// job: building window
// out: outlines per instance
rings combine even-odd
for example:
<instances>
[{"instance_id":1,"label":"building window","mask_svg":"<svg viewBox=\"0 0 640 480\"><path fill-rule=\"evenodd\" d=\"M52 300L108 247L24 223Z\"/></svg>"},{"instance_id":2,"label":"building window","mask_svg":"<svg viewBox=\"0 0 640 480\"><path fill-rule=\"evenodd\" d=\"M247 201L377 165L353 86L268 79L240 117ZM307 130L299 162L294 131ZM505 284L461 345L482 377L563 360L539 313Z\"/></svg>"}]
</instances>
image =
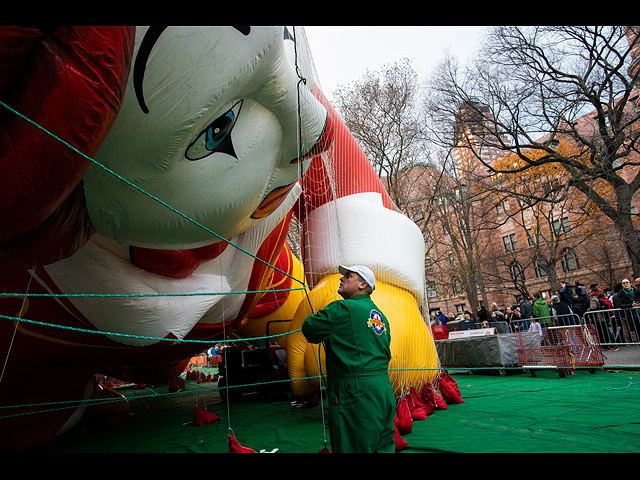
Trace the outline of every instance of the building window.
<instances>
[{"instance_id":1,"label":"building window","mask_svg":"<svg viewBox=\"0 0 640 480\"><path fill-rule=\"evenodd\" d=\"M519 262L513 262L509 267L512 281L519 283L524 283L525 279L524 270Z\"/></svg>"},{"instance_id":2,"label":"building window","mask_svg":"<svg viewBox=\"0 0 640 480\"><path fill-rule=\"evenodd\" d=\"M565 235L569 233L571 229L568 217L562 217L561 219L557 219L552 221L552 227L555 234L558 238L565 234Z\"/></svg>"},{"instance_id":3,"label":"building window","mask_svg":"<svg viewBox=\"0 0 640 480\"><path fill-rule=\"evenodd\" d=\"M498 216L508 215L509 209L509 204L508 200L503 201L497 205L496 210L496 214L497 212Z\"/></svg>"},{"instance_id":4,"label":"building window","mask_svg":"<svg viewBox=\"0 0 640 480\"><path fill-rule=\"evenodd\" d=\"M457 279L453 282L452 286L452 290L454 295L458 295L462 294L462 286L459 280Z\"/></svg>"},{"instance_id":5,"label":"building window","mask_svg":"<svg viewBox=\"0 0 640 480\"><path fill-rule=\"evenodd\" d=\"M561 261L563 271L565 272L577 270L579 269L579 262L578 258L576 254L573 250L568 250L562 258Z\"/></svg>"},{"instance_id":6,"label":"building window","mask_svg":"<svg viewBox=\"0 0 640 480\"><path fill-rule=\"evenodd\" d=\"M539 278L548 276L547 270L547 263L546 259L543 258L545 257L538 257L538 258L534 260L534 269L536 278Z\"/></svg>"},{"instance_id":7,"label":"building window","mask_svg":"<svg viewBox=\"0 0 640 480\"><path fill-rule=\"evenodd\" d=\"M428 272L432 272L433 270L433 262L429 256L427 255L425 255L425 271Z\"/></svg>"},{"instance_id":8,"label":"building window","mask_svg":"<svg viewBox=\"0 0 640 480\"><path fill-rule=\"evenodd\" d=\"M518 245L515 233L505 236L502 237L504 246L505 252L509 252L514 251L518 249Z\"/></svg>"},{"instance_id":9,"label":"building window","mask_svg":"<svg viewBox=\"0 0 640 480\"><path fill-rule=\"evenodd\" d=\"M436 285L432 282L427 284L427 297L429 298L433 298L437 297Z\"/></svg>"},{"instance_id":10,"label":"building window","mask_svg":"<svg viewBox=\"0 0 640 480\"><path fill-rule=\"evenodd\" d=\"M539 234L535 234L535 228L534 227L526 229L527 238L527 242L528 246L533 246L538 245L543 243L543 237Z\"/></svg>"}]
</instances>

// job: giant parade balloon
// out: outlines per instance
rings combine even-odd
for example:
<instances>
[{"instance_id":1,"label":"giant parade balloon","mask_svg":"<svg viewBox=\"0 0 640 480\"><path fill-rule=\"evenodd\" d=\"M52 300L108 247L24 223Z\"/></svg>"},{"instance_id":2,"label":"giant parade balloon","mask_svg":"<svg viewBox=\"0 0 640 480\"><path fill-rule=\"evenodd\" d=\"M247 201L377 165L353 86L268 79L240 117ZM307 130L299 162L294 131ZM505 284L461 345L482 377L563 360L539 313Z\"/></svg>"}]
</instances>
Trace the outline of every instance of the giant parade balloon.
<instances>
[{"instance_id":1,"label":"giant parade balloon","mask_svg":"<svg viewBox=\"0 0 640 480\"><path fill-rule=\"evenodd\" d=\"M369 265L381 280L378 301L394 312L387 313L394 333L394 368L402 371L436 366L432 337L418 310L424 299L424 245L420 231L410 220L395 211L381 183L341 119L322 93L302 27L102 27L0 27L2 66L0 73L0 263L0 349L4 364L0 387L2 451L23 451L49 441L76 425L86 407L82 402L95 396L95 375L102 374L137 383L164 381L180 374L187 360L222 338L264 334L264 323L280 317L277 330L287 347L291 380L306 377L314 366L305 360L311 347L295 333L301 319L336 295L332 287L339 263ZM304 226L300 259L293 255L286 238L294 216ZM393 378L399 394L425 378ZM293 383L302 395L318 386Z\"/></svg>"}]
</instances>

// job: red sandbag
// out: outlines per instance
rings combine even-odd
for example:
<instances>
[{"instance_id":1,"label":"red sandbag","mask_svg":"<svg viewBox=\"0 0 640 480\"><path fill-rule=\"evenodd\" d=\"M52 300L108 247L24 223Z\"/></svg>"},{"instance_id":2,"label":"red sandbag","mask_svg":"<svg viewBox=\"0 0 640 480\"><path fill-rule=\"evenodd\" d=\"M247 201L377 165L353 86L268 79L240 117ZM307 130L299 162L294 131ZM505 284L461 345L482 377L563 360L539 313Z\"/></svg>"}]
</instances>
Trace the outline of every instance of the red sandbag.
<instances>
[{"instance_id":1,"label":"red sandbag","mask_svg":"<svg viewBox=\"0 0 640 480\"><path fill-rule=\"evenodd\" d=\"M185 390L185 384L184 380L180 377L176 377L178 378L174 378L170 379L169 384L169 393L174 393L179 392Z\"/></svg>"},{"instance_id":2,"label":"red sandbag","mask_svg":"<svg viewBox=\"0 0 640 480\"><path fill-rule=\"evenodd\" d=\"M406 434L412 431L413 421L411 415L409 404L409 400L407 396L401 399L397 407L396 414L394 422L396 429L402 434Z\"/></svg>"},{"instance_id":3,"label":"red sandbag","mask_svg":"<svg viewBox=\"0 0 640 480\"><path fill-rule=\"evenodd\" d=\"M464 400L462 399L460 391L456 381L446 372L442 371L439 379L439 383L440 391L444 400L449 404L457 404L464 403Z\"/></svg>"},{"instance_id":4,"label":"red sandbag","mask_svg":"<svg viewBox=\"0 0 640 480\"><path fill-rule=\"evenodd\" d=\"M428 414L433 413L434 410L445 410L449 408L443 398L434 391L432 385L429 383L425 383L422 390L422 399Z\"/></svg>"},{"instance_id":5,"label":"red sandbag","mask_svg":"<svg viewBox=\"0 0 640 480\"><path fill-rule=\"evenodd\" d=\"M248 447L243 446L230 434L228 439L229 453L257 453L256 451Z\"/></svg>"},{"instance_id":6,"label":"red sandbag","mask_svg":"<svg viewBox=\"0 0 640 480\"><path fill-rule=\"evenodd\" d=\"M421 393L421 400L425 406L425 410L428 415L432 414L436 409L436 403L433 390L429 383L424 383Z\"/></svg>"},{"instance_id":7,"label":"red sandbag","mask_svg":"<svg viewBox=\"0 0 640 480\"><path fill-rule=\"evenodd\" d=\"M395 451L396 453L401 451L402 450L407 447L409 441L405 441L401 436L398 430L397 426L396 425L394 434L395 444Z\"/></svg>"},{"instance_id":8,"label":"red sandbag","mask_svg":"<svg viewBox=\"0 0 640 480\"><path fill-rule=\"evenodd\" d=\"M427 420L427 410L425 405L422 401L420 395L415 387L411 385L409 396L409 404L411 416L414 421L419 420Z\"/></svg>"},{"instance_id":9,"label":"red sandbag","mask_svg":"<svg viewBox=\"0 0 640 480\"><path fill-rule=\"evenodd\" d=\"M194 414L193 423L198 426L202 426L206 424L209 424L213 422L221 420L219 416L207 411L204 407L196 407Z\"/></svg>"}]
</instances>

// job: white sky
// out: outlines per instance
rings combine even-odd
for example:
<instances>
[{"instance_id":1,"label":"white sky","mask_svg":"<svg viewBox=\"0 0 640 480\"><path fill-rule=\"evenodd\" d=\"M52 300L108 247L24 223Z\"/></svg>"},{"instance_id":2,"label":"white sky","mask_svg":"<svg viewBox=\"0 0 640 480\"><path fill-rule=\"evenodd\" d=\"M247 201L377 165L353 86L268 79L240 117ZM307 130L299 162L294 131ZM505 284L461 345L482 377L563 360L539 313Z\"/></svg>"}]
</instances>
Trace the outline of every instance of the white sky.
<instances>
[{"instance_id":1,"label":"white sky","mask_svg":"<svg viewBox=\"0 0 640 480\"><path fill-rule=\"evenodd\" d=\"M447 49L463 62L472 56L486 27L476 26L304 26L323 92L330 100L336 88L345 86L361 77L366 70L377 71L385 65L396 62L406 57L412 60L413 66L421 79L425 78L431 71L437 62L442 59Z\"/></svg>"}]
</instances>

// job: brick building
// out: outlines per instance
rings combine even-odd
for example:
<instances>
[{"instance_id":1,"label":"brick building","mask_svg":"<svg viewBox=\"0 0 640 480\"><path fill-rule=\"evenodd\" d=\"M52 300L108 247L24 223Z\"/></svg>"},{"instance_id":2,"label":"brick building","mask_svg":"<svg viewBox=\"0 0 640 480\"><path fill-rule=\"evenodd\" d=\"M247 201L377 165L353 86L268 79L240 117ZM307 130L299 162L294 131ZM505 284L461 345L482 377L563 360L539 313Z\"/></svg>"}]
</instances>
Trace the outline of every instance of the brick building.
<instances>
[{"instance_id":1,"label":"brick building","mask_svg":"<svg viewBox=\"0 0 640 480\"><path fill-rule=\"evenodd\" d=\"M426 272L428 309L433 314L439 310L448 315L472 309L473 304L460 287L464 275L473 275L478 297L476 302L489 308L494 301L501 308L513 305L519 296L541 292L543 297L548 299L565 281L575 285L577 281L589 288L589 284L598 284L600 288L612 287L624 277L632 277L631 262L625 246L608 218L593 211L586 214L579 204L585 199L578 191L572 191L567 202L545 210L538 211L523 205L507 195L471 195L468 221L474 221L474 246L477 263L470 267L456 271L451 260L451 242L438 241L446 237L445 218L431 217L429 231L437 233L430 238L426 234L427 246ZM472 110L461 109L457 134L467 142L453 150L458 171L459 188L472 190L483 182L494 182L476 156L480 156L490 165L505 155L498 147L486 148L481 145L498 144L506 139L492 138L489 143L485 137L487 130L470 112L479 111L477 103ZM640 101L636 93L625 106L630 115L637 116L640 111ZM577 120L580 129L595 129L593 112ZM460 215L460 202L440 208L442 212L452 215ZM634 176L640 167L630 166L623 171L624 176ZM640 68L640 57L633 61L629 70L631 75ZM634 203L640 207L640 194L635 194Z\"/></svg>"}]
</instances>

